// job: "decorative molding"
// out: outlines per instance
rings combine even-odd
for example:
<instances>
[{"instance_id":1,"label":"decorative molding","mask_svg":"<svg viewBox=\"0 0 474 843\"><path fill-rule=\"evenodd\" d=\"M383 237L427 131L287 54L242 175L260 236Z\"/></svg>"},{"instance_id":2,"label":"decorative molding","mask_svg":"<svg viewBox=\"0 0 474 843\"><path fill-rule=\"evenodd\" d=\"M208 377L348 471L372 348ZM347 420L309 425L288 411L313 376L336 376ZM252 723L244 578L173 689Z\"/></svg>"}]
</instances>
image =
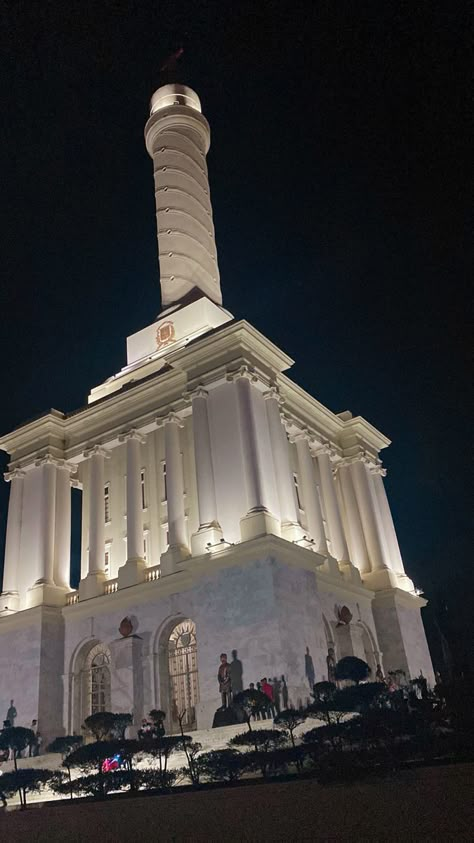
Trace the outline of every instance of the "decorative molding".
<instances>
[{"instance_id":1,"label":"decorative molding","mask_svg":"<svg viewBox=\"0 0 474 843\"><path fill-rule=\"evenodd\" d=\"M111 457L110 451L109 451L101 445L97 444L85 449L83 453L83 458L86 460L91 458L94 456L100 456L106 459L112 458Z\"/></svg>"},{"instance_id":2,"label":"decorative molding","mask_svg":"<svg viewBox=\"0 0 474 843\"><path fill-rule=\"evenodd\" d=\"M225 379L229 382L234 382L238 380L243 378L248 380L253 383L257 383L260 379L253 368L246 365L242 365L239 369L233 372L228 372Z\"/></svg>"},{"instance_id":3,"label":"decorative molding","mask_svg":"<svg viewBox=\"0 0 474 843\"><path fill-rule=\"evenodd\" d=\"M77 469L76 465L68 462L64 459L56 458L52 454L48 453L42 456L37 458L34 463L35 467L40 467L46 465L52 465L57 468L67 470L71 474L76 473Z\"/></svg>"},{"instance_id":4,"label":"decorative molding","mask_svg":"<svg viewBox=\"0 0 474 843\"><path fill-rule=\"evenodd\" d=\"M271 386L270 389L263 393L263 398L266 400L275 400L279 407L283 406L285 402L284 398L281 395L279 389L275 386Z\"/></svg>"},{"instance_id":5,"label":"decorative molding","mask_svg":"<svg viewBox=\"0 0 474 843\"><path fill-rule=\"evenodd\" d=\"M4 473L4 479L6 482L10 482L14 479L23 479L26 473L22 470L18 468L13 468L11 471Z\"/></svg>"},{"instance_id":6,"label":"decorative molding","mask_svg":"<svg viewBox=\"0 0 474 843\"><path fill-rule=\"evenodd\" d=\"M133 428L128 431L119 435L118 440L120 444L126 443L131 440L135 440L142 444L146 444L146 437L135 428Z\"/></svg>"},{"instance_id":7,"label":"decorative molding","mask_svg":"<svg viewBox=\"0 0 474 843\"><path fill-rule=\"evenodd\" d=\"M176 424L179 428L183 428L184 424L180 415L174 411L170 411L166 416L156 418L156 423L158 428L164 427L168 424Z\"/></svg>"}]
</instances>

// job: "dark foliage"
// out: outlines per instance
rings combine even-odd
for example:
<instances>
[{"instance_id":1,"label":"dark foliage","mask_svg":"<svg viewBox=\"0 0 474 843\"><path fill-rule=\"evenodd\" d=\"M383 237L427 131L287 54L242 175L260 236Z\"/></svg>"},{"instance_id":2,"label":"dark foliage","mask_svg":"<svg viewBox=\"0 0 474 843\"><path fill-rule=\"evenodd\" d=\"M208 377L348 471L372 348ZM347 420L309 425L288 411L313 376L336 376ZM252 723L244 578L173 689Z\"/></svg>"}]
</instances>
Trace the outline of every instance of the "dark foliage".
<instances>
[{"instance_id":1,"label":"dark foliage","mask_svg":"<svg viewBox=\"0 0 474 843\"><path fill-rule=\"evenodd\" d=\"M55 738L47 747L47 751L51 753L58 753L62 755L63 759L84 743L82 736L73 735L71 736L64 736Z\"/></svg>"},{"instance_id":2,"label":"dark foliage","mask_svg":"<svg viewBox=\"0 0 474 843\"><path fill-rule=\"evenodd\" d=\"M257 715L267 711L269 702L268 698L263 692L253 689L247 689L235 695L233 702L233 706L241 709L243 713L249 729L251 732L251 725L250 720Z\"/></svg>"},{"instance_id":3,"label":"dark foliage","mask_svg":"<svg viewBox=\"0 0 474 843\"><path fill-rule=\"evenodd\" d=\"M98 712L86 718L85 723L86 728L93 734L97 741L109 740L119 738L123 738L127 727L132 723L132 715L128 714L107 712Z\"/></svg>"},{"instance_id":4,"label":"dark foliage","mask_svg":"<svg viewBox=\"0 0 474 843\"><path fill-rule=\"evenodd\" d=\"M371 672L369 665L364 661L354 656L346 656L337 663L335 673L337 680L351 680L357 684L367 679Z\"/></svg>"},{"instance_id":5,"label":"dark foliage","mask_svg":"<svg viewBox=\"0 0 474 843\"><path fill-rule=\"evenodd\" d=\"M18 791L21 803L24 808L26 805L26 794L40 790L51 777L51 771L49 770L30 768L23 768L10 771L3 774L0 780L1 790L6 797L11 797Z\"/></svg>"},{"instance_id":6,"label":"dark foliage","mask_svg":"<svg viewBox=\"0 0 474 843\"><path fill-rule=\"evenodd\" d=\"M31 729L20 727L10 727L0 731L0 749L12 750L15 769L17 769L17 759L22 751L34 743L35 739L35 734Z\"/></svg>"},{"instance_id":7,"label":"dark foliage","mask_svg":"<svg viewBox=\"0 0 474 843\"><path fill-rule=\"evenodd\" d=\"M263 777L266 777L267 772L270 761L270 757L272 752L286 744L288 738L288 734L278 729L253 729L253 730L236 735L229 742L231 746L248 747L253 747L255 754L254 759L257 766L259 767Z\"/></svg>"},{"instance_id":8,"label":"dark foliage","mask_svg":"<svg viewBox=\"0 0 474 843\"><path fill-rule=\"evenodd\" d=\"M247 759L248 753L241 753L231 748L207 752L200 755L197 761L199 769L199 773L202 778L211 781L222 781L230 783L237 781L243 774L249 766Z\"/></svg>"}]
</instances>

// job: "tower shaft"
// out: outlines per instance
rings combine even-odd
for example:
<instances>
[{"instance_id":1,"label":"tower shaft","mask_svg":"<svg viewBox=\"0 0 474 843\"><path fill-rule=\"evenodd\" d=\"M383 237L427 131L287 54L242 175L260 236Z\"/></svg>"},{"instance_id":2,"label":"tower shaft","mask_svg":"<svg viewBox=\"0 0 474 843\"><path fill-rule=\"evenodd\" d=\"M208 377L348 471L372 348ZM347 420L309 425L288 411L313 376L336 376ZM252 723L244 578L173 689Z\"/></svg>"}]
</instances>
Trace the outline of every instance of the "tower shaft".
<instances>
[{"instance_id":1,"label":"tower shaft","mask_svg":"<svg viewBox=\"0 0 474 843\"><path fill-rule=\"evenodd\" d=\"M187 301L195 293L203 295L220 305L222 300L206 159L210 143L210 128L202 113L199 99L193 90L175 83L158 88L151 100L151 114L145 128L146 148L153 159L162 309Z\"/></svg>"}]
</instances>

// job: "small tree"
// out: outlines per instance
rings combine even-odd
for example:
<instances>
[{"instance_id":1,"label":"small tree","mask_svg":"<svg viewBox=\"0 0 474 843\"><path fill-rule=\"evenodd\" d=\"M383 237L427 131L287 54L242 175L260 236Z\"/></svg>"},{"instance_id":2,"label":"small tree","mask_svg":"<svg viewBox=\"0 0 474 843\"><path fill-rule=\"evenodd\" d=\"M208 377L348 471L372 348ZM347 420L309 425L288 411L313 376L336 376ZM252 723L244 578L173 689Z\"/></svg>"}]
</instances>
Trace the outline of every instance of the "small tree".
<instances>
[{"instance_id":1,"label":"small tree","mask_svg":"<svg viewBox=\"0 0 474 843\"><path fill-rule=\"evenodd\" d=\"M106 712L98 712L86 718L84 724L87 729L93 734L97 741L112 740L118 738L123 739L127 726L131 724L133 719L131 714Z\"/></svg>"},{"instance_id":2,"label":"small tree","mask_svg":"<svg viewBox=\"0 0 474 843\"><path fill-rule=\"evenodd\" d=\"M139 743L140 750L142 754L150 755L158 760L159 769L155 771L155 779L158 787L168 787L168 762L171 755L175 752L183 749L184 742L191 743L192 741L191 736L165 736L163 737L147 739Z\"/></svg>"},{"instance_id":3,"label":"small tree","mask_svg":"<svg viewBox=\"0 0 474 843\"><path fill-rule=\"evenodd\" d=\"M84 745L79 747L64 759L63 765L68 771L72 768L79 768L84 774L88 774L95 770L97 780L94 795L103 797L107 794L104 785L103 761L115 753L113 751L113 746L110 741L101 741L93 744Z\"/></svg>"},{"instance_id":4,"label":"small tree","mask_svg":"<svg viewBox=\"0 0 474 843\"><path fill-rule=\"evenodd\" d=\"M34 732L30 729L22 727L9 727L0 732L0 748L11 752L13 756L14 768L16 773L18 770L17 760L22 751L32 744L36 738ZM18 790L21 805L23 806L23 800L24 796L20 786Z\"/></svg>"},{"instance_id":5,"label":"small tree","mask_svg":"<svg viewBox=\"0 0 474 843\"><path fill-rule=\"evenodd\" d=\"M64 736L55 738L47 747L47 752L61 754L63 759L84 743L82 736L73 735L71 736Z\"/></svg>"},{"instance_id":6,"label":"small tree","mask_svg":"<svg viewBox=\"0 0 474 843\"><path fill-rule=\"evenodd\" d=\"M363 681L367 680L371 672L369 665L363 660L353 656L346 656L339 660L339 661L336 665L335 674L337 680L350 680L358 684Z\"/></svg>"},{"instance_id":7,"label":"small tree","mask_svg":"<svg viewBox=\"0 0 474 843\"><path fill-rule=\"evenodd\" d=\"M25 809L27 802L26 794L40 790L45 783L51 778L51 771L42 769L29 768L17 769L3 774L0 781L1 785L1 789L5 796L10 797L16 792L19 792L21 806Z\"/></svg>"},{"instance_id":8,"label":"small tree","mask_svg":"<svg viewBox=\"0 0 474 843\"><path fill-rule=\"evenodd\" d=\"M252 716L257 717L257 715L267 711L269 702L267 695L260 691L253 689L247 689L234 696L233 700L233 705L239 707L243 712L249 731L252 731L250 720Z\"/></svg>"},{"instance_id":9,"label":"small tree","mask_svg":"<svg viewBox=\"0 0 474 843\"><path fill-rule=\"evenodd\" d=\"M274 720L274 724L279 728L287 730L289 734L293 750L296 750L296 746L294 734L295 731L298 726L305 722L307 716L307 712L294 709L286 709L278 714ZM297 770L301 771L301 762L299 757L294 753Z\"/></svg>"},{"instance_id":10,"label":"small tree","mask_svg":"<svg viewBox=\"0 0 474 843\"><path fill-rule=\"evenodd\" d=\"M228 748L226 749L210 751L202 754L199 758L199 770L201 775L211 781L224 781L230 783L237 781L242 775L245 770L245 766L246 756L234 749Z\"/></svg>"},{"instance_id":11,"label":"small tree","mask_svg":"<svg viewBox=\"0 0 474 843\"><path fill-rule=\"evenodd\" d=\"M271 752L281 747L286 743L288 734L278 729L253 729L253 730L235 735L229 742L231 747L252 746L255 752L255 762L260 769L263 776L265 779L269 763Z\"/></svg>"}]
</instances>

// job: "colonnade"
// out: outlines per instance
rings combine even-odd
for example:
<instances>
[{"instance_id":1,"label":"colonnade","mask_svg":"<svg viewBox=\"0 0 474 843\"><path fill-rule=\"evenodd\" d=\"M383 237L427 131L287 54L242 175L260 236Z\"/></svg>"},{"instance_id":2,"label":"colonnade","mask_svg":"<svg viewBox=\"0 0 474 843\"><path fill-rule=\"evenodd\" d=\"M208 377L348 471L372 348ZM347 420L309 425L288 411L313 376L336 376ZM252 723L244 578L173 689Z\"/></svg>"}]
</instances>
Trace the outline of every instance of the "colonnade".
<instances>
[{"instance_id":1,"label":"colonnade","mask_svg":"<svg viewBox=\"0 0 474 843\"><path fill-rule=\"evenodd\" d=\"M233 383L240 434L240 451L246 510L238 514L242 541L272 531L296 543L306 535L319 555L334 557L339 563L354 565L363 576L387 570L404 576L403 564L383 481L385 471L361 450L356 456L340 457L330 445L281 415L281 399L276 387L263 392L264 416L256 416L256 394L252 373L246 366L227 378ZM225 540L218 515L215 469L209 415L209 392L202 385L187 395L192 414L198 526L190 537L185 510L183 464L180 432L184 418L174 411L157 420L157 427L163 429L169 547L161 557L163 574L173 570L176 563L214 547ZM35 495L40 510L35 533L37 578L29 587L69 588L71 509L70 487L76 467L47 453L36 460L32 469L41 478ZM88 462L88 570L80 585L85 598L102 592L105 578L105 539L104 494L105 461L111 457L112 450L97 443L83 452L82 459ZM143 580L144 559L141 475L143 458L140 451L147 438L134 427L117 438L126 449L126 480L127 548L125 564L119 570L119 587ZM24 483L27 470L14 469L5 477L11 484L4 567L3 593L14 606L19 590L21 540L25 519ZM297 483L302 500L304 528L297 499L291 451L293 443L296 450ZM270 512L268 486L274 477L279 513ZM265 456L261 447L262 417L265 421L271 456ZM229 447L239 447L231 441Z\"/></svg>"}]
</instances>

